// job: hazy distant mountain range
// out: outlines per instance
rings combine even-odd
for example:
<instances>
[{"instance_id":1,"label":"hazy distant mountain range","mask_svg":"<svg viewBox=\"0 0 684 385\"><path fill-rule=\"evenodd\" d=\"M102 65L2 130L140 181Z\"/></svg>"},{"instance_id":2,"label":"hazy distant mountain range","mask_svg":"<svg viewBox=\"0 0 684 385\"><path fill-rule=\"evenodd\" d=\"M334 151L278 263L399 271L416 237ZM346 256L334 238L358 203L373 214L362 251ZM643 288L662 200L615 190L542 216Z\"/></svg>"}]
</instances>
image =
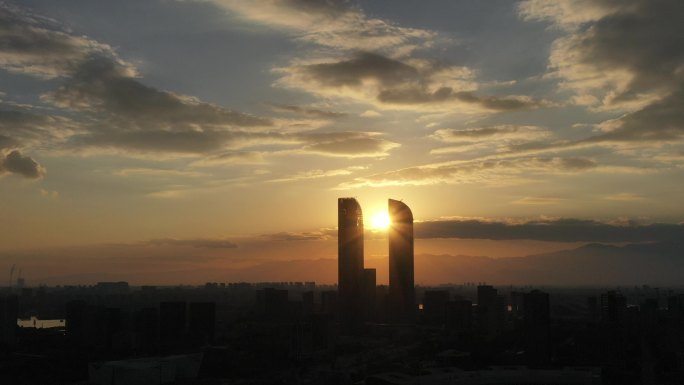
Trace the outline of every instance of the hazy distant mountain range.
<instances>
[{"instance_id":1,"label":"hazy distant mountain range","mask_svg":"<svg viewBox=\"0 0 684 385\"><path fill-rule=\"evenodd\" d=\"M415 256L415 272L416 284L431 285L443 283L482 282L497 284L573 285L684 285L684 240L616 246L594 243L573 249L549 253L510 258L492 258L484 256L442 255L421 254ZM332 283L337 281L337 260L332 258L323 259L271 260L246 267L198 266L179 266L162 269L132 271L128 268L125 274L114 271L64 275L45 278L40 281L50 285L60 283L88 283L111 280L127 280L133 283L167 284L216 282L311 281L322 283ZM366 267L377 269L377 283L387 282L387 257L366 259ZM183 282L175 281L178 276L183 277Z\"/></svg>"},{"instance_id":2,"label":"hazy distant mountain range","mask_svg":"<svg viewBox=\"0 0 684 385\"><path fill-rule=\"evenodd\" d=\"M436 255L422 254L415 257L416 284L426 284L476 282L485 282L499 284L602 285L665 284L669 285L684 284L684 241L669 241L656 243L615 246L594 243L570 250L512 258L493 258L480 256L446 255ZM319 282L335 282L337 277L337 261L333 259L275 261L244 269L225 272L231 280L258 281L270 280L277 281L315 280ZM366 267L378 268L378 282L387 281L387 258L366 260Z\"/></svg>"}]
</instances>

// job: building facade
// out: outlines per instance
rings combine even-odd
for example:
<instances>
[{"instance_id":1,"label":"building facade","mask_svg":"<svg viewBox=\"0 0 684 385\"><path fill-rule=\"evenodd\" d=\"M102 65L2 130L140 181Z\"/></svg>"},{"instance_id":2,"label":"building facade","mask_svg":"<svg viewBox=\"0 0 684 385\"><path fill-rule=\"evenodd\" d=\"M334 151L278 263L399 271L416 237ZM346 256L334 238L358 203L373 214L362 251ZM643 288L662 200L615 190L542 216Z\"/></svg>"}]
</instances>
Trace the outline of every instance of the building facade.
<instances>
[{"instance_id":1,"label":"building facade","mask_svg":"<svg viewBox=\"0 0 684 385\"><path fill-rule=\"evenodd\" d=\"M338 205L338 317L345 323L353 323L362 321L363 308L362 293L364 270L364 234L362 210L355 198L338 198Z\"/></svg>"},{"instance_id":2,"label":"building facade","mask_svg":"<svg viewBox=\"0 0 684 385\"><path fill-rule=\"evenodd\" d=\"M388 210L391 222L388 235L389 243L389 302L390 321L396 323L410 323L414 322L416 311L414 284L414 250L413 217L411 210L407 205L400 201L388 199Z\"/></svg>"}]
</instances>

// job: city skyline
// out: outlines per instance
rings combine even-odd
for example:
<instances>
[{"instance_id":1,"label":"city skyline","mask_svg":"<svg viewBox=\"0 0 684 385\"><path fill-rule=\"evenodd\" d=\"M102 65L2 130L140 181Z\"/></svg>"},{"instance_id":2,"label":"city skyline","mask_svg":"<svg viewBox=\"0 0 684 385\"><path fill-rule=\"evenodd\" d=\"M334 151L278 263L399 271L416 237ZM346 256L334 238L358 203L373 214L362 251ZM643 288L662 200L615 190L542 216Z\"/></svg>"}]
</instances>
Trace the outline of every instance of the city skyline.
<instances>
[{"instance_id":1,"label":"city skyline","mask_svg":"<svg viewBox=\"0 0 684 385\"><path fill-rule=\"evenodd\" d=\"M676 253L677 248L667 243L684 238L684 206L679 202L684 179L683 47L679 1L632 0L620 5L610 0L482 2L433 0L423 7L408 1L208 1L127 0L115 2L26 0L0 2L0 249L0 272L19 265L29 283L75 284L131 278L140 283L198 283L202 274L260 280L299 276L295 264L310 261L327 267L303 271L309 279L333 283L336 275L328 266L337 256L334 200L341 196L355 197L366 213L365 258L371 269L384 266L387 242L385 196L409 201L414 212L416 283L445 279L427 262L447 254L460 272L466 257L489 257L502 266L533 255L592 254L596 269L614 253L630 258L649 253L632 244L665 243L661 257ZM660 266L665 273L649 278L669 283L672 259ZM613 275L614 282L631 282L640 270ZM377 282L388 282L388 271L377 269ZM593 243L617 248L598 250Z\"/></svg>"}]
</instances>

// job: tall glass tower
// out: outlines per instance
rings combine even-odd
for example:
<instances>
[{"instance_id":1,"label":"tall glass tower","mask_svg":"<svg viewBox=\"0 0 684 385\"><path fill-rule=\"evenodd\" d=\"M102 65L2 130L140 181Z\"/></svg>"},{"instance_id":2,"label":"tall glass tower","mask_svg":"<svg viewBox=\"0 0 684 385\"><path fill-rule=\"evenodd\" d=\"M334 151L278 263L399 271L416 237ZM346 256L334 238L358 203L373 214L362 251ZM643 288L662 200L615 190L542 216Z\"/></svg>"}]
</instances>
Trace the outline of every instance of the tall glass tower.
<instances>
[{"instance_id":1,"label":"tall glass tower","mask_svg":"<svg viewBox=\"0 0 684 385\"><path fill-rule=\"evenodd\" d=\"M400 201L388 199L388 209L391 222L388 235L389 241L389 299L390 305L389 314L391 322L400 323L413 323L415 316L416 309L414 286L414 251L413 216L409 207Z\"/></svg>"},{"instance_id":2,"label":"tall glass tower","mask_svg":"<svg viewBox=\"0 0 684 385\"><path fill-rule=\"evenodd\" d=\"M360 322L363 314L362 285L364 265L364 240L363 217L361 208L355 198L338 198L338 289L339 317L343 322L348 323Z\"/></svg>"}]
</instances>

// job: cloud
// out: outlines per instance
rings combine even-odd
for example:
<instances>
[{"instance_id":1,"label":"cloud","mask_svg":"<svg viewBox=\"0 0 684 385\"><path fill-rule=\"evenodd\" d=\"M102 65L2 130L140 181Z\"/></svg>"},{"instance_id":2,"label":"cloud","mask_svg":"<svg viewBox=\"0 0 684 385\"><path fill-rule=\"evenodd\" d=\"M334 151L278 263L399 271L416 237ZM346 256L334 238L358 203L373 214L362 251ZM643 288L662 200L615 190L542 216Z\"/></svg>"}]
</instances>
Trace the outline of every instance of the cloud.
<instances>
[{"instance_id":1,"label":"cloud","mask_svg":"<svg viewBox=\"0 0 684 385\"><path fill-rule=\"evenodd\" d=\"M15 147L49 147L50 145L62 142L67 138L77 132L78 126L72 119L54 115L45 115L14 109L0 109L0 148Z\"/></svg>"},{"instance_id":2,"label":"cloud","mask_svg":"<svg viewBox=\"0 0 684 385\"><path fill-rule=\"evenodd\" d=\"M637 194L631 193L619 193L615 194L609 195L605 197L606 200L617 201L628 202L644 200L645 199L644 197Z\"/></svg>"},{"instance_id":3,"label":"cloud","mask_svg":"<svg viewBox=\"0 0 684 385\"><path fill-rule=\"evenodd\" d=\"M255 164L263 164L268 162L264 159L264 154L260 152L248 151L229 151L214 155L192 162L190 166L197 167L208 167L232 165Z\"/></svg>"},{"instance_id":4,"label":"cloud","mask_svg":"<svg viewBox=\"0 0 684 385\"><path fill-rule=\"evenodd\" d=\"M238 245L230 241L223 239L209 239L207 238L191 239L159 238L160 239L154 239L144 242L146 244L156 246L170 245L173 246L188 246L197 248L226 249L237 248Z\"/></svg>"},{"instance_id":5,"label":"cloud","mask_svg":"<svg viewBox=\"0 0 684 385\"><path fill-rule=\"evenodd\" d=\"M619 10L620 6L628 3L628 1L605 1L583 0L568 0L560 2L550 2L543 0L526 0L518 4L520 15L526 20L549 20L564 28L574 29L588 22L599 20L609 14Z\"/></svg>"},{"instance_id":6,"label":"cloud","mask_svg":"<svg viewBox=\"0 0 684 385\"><path fill-rule=\"evenodd\" d=\"M620 225L590 220L570 219L532 221L521 223L491 222L479 220L446 220L419 222L414 224L415 238L453 238L507 240L520 239L561 242L651 242L684 239L684 225L678 224L652 224L642 225L634 223L629 223Z\"/></svg>"},{"instance_id":7,"label":"cloud","mask_svg":"<svg viewBox=\"0 0 684 385\"><path fill-rule=\"evenodd\" d=\"M362 117L369 118L374 118L382 116L382 114L376 111L372 110L367 110L365 111L358 116Z\"/></svg>"},{"instance_id":8,"label":"cloud","mask_svg":"<svg viewBox=\"0 0 684 385\"><path fill-rule=\"evenodd\" d=\"M291 32L296 39L320 46L338 49L357 50L384 50L399 54L410 52L419 46L428 44L437 37L436 33L428 30L401 27L380 19L368 17L361 9L351 6L349 2L340 0L318 1L283 0L260 0L248 2L237 0L212 0L215 4L244 19L264 25L270 28L278 28Z\"/></svg>"},{"instance_id":9,"label":"cloud","mask_svg":"<svg viewBox=\"0 0 684 385\"><path fill-rule=\"evenodd\" d=\"M107 56L124 66L110 46L82 36L75 36L53 20L35 15L24 9L4 3L0 3L0 67L10 72L24 74L44 78L51 78L70 75L81 61L92 55ZM129 72L133 71L130 67L126 67Z\"/></svg>"},{"instance_id":10,"label":"cloud","mask_svg":"<svg viewBox=\"0 0 684 385\"><path fill-rule=\"evenodd\" d=\"M27 148L43 146L51 142L59 142L71 132L69 120L65 118L38 115L26 112L13 110L0 110L0 174L14 174L30 179L40 179L46 175L46 168L31 156L22 155Z\"/></svg>"},{"instance_id":11,"label":"cloud","mask_svg":"<svg viewBox=\"0 0 684 385\"><path fill-rule=\"evenodd\" d=\"M215 127L243 127L268 126L272 124L270 120L228 110L212 104L204 103L193 97L184 96L146 86L131 76L123 66L107 57L91 57L80 64L74 74L58 90L44 95L43 99L63 108L85 111L97 110L116 119L126 119L127 124L133 123L140 129L191 129L194 124L196 129L204 126Z\"/></svg>"},{"instance_id":12,"label":"cloud","mask_svg":"<svg viewBox=\"0 0 684 385\"><path fill-rule=\"evenodd\" d=\"M531 109L553 106L554 104L548 101L534 99L527 96L508 96L504 97L490 96L479 96L472 92L466 91L455 92L451 87L442 87L432 92L420 88L406 89L393 89L381 91L378 95L378 100L386 104L403 105L415 105L451 102L457 101L462 103L481 107L482 109L496 111L511 111Z\"/></svg>"},{"instance_id":13,"label":"cloud","mask_svg":"<svg viewBox=\"0 0 684 385\"><path fill-rule=\"evenodd\" d=\"M524 96L482 96L475 93L478 87L473 71L466 67L450 66L422 59L408 59L404 61L369 52L356 52L350 57L328 59L322 62L310 63L295 63L275 70L284 75L276 84L284 87L302 89L308 92L328 97L349 98L383 108L427 110L448 110L460 106L465 112L502 111L511 111L553 106L553 103Z\"/></svg>"},{"instance_id":14,"label":"cloud","mask_svg":"<svg viewBox=\"0 0 684 385\"><path fill-rule=\"evenodd\" d=\"M263 154L276 152L272 146L281 146L293 154L301 153L340 157L382 157L398 145L370 132L316 132L326 121L272 119L238 112L188 96L147 86L137 76L132 66L122 60L109 47L84 38L79 40L50 20L27 14L16 8L3 5L1 17L10 24L1 39L7 39L6 45L0 45L0 58L10 55L38 56L43 48L46 57L62 58L64 61L51 61L54 70L53 76L61 76L59 88L41 95L42 100L61 109L74 119L15 111L0 111L0 137L5 146L23 146L36 145L68 153L79 153L84 155L105 154L139 157L204 157L193 165L212 165L262 162ZM326 118L341 117L340 113L305 107L278 105L279 109L306 115ZM47 76L46 67L38 66L40 74ZM15 30L35 33L22 37ZM25 60L12 62L31 67ZM22 38L26 40L23 45L14 41ZM73 55L75 45L82 49ZM74 40L83 44L71 44ZM260 150L243 151L248 148Z\"/></svg>"},{"instance_id":15,"label":"cloud","mask_svg":"<svg viewBox=\"0 0 684 385\"><path fill-rule=\"evenodd\" d=\"M2 6L2 16L7 22L6 29L36 32L23 37L11 31L0 36L8 41L0 49L2 55L18 55L55 58L51 62L53 75L62 77L60 88L42 95L42 100L67 111L79 120L15 111L0 111L0 134L4 147L36 145L89 155L110 153L126 156L183 156L206 157L206 161L195 164L254 162L258 160L255 152L237 154L236 150L253 147L277 145L301 150L308 153L335 156L384 156L393 145L371 133L302 134L301 131L318 128L322 123L303 120L275 120L234 111L192 97L150 87L141 82L131 65L118 58L109 47L84 38L77 39L52 21L25 13L14 7ZM295 112L329 118L340 114L327 111L289 106L279 106ZM47 67L35 65L40 74L47 76ZM22 58L17 65L32 67ZM332 143L339 144L340 148L328 148ZM16 43L16 39L25 39L24 44ZM70 44L74 41L84 44Z\"/></svg>"},{"instance_id":16,"label":"cloud","mask_svg":"<svg viewBox=\"0 0 684 385\"><path fill-rule=\"evenodd\" d=\"M346 117L348 115L345 113L325 110L314 108L298 106L294 105L278 104L271 104L271 108L275 111L280 112L286 112L291 113L322 118L326 118L335 119Z\"/></svg>"},{"instance_id":17,"label":"cloud","mask_svg":"<svg viewBox=\"0 0 684 385\"><path fill-rule=\"evenodd\" d=\"M368 17L361 8L344 1L289 1L263 0L255 2L245 2L234 0L214 0L215 4L244 19L271 27L284 29L293 33L296 39L314 44L318 49L313 56L319 59L295 60L289 65L274 70L284 76L275 83L283 87L300 89L321 96L351 99L384 108L411 110L448 110L457 107L464 108L464 112L509 111L546 107L552 103L542 100L536 100L526 96L498 96L478 95L473 92L479 87L474 78L474 72L466 67L447 65L433 61L411 57L416 49L432 49L452 39L433 31L401 27L382 20ZM332 48L347 56L330 58L330 50L321 48Z\"/></svg>"},{"instance_id":18,"label":"cloud","mask_svg":"<svg viewBox=\"0 0 684 385\"><path fill-rule=\"evenodd\" d=\"M509 125L499 125L495 126L460 129L438 129L430 137L441 142L449 144L449 146L431 149L430 154L435 155L459 153L475 153L480 157L483 152L492 152L501 153L510 152L512 147L520 147L531 144L545 143L542 141L549 138L552 134L549 131L537 126Z\"/></svg>"},{"instance_id":19,"label":"cloud","mask_svg":"<svg viewBox=\"0 0 684 385\"><path fill-rule=\"evenodd\" d=\"M303 153L314 154L337 157L387 157L389 151L400 146L400 144L382 138L381 134L372 132L353 132L316 133L312 133L299 136L300 140L306 145L297 151Z\"/></svg>"},{"instance_id":20,"label":"cloud","mask_svg":"<svg viewBox=\"0 0 684 385\"><path fill-rule=\"evenodd\" d=\"M294 181L307 180L350 175L356 171L366 168L364 167L358 167L354 166L341 169L324 170L318 169L304 171L291 175L280 178L270 180L270 182L290 182Z\"/></svg>"},{"instance_id":21,"label":"cloud","mask_svg":"<svg viewBox=\"0 0 684 385\"><path fill-rule=\"evenodd\" d=\"M479 142L485 140L502 140L529 141L545 139L550 136L549 132L539 127L533 126L499 125L490 127L461 129L440 129L434 132L432 137L443 142L449 143L472 142Z\"/></svg>"},{"instance_id":22,"label":"cloud","mask_svg":"<svg viewBox=\"0 0 684 385\"><path fill-rule=\"evenodd\" d=\"M115 171L113 174L117 176L128 177L142 177L146 178L153 177L197 177L204 176L204 174L198 172L181 170L169 169L147 168L126 168L119 170Z\"/></svg>"},{"instance_id":23,"label":"cloud","mask_svg":"<svg viewBox=\"0 0 684 385\"><path fill-rule=\"evenodd\" d=\"M591 159L576 157L532 157L528 158L498 159L448 162L411 167L357 178L352 182L348 182L339 186L340 189L353 188L365 186L375 187L388 186L447 184L473 183L508 184L522 181L542 175L555 174L570 174L600 169L599 165Z\"/></svg>"},{"instance_id":24,"label":"cloud","mask_svg":"<svg viewBox=\"0 0 684 385\"><path fill-rule=\"evenodd\" d=\"M524 197L511 203L519 205L530 205L534 206L541 205L554 205L562 203L566 200L562 198L550 197Z\"/></svg>"},{"instance_id":25,"label":"cloud","mask_svg":"<svg viewBox=\"0 0 684 385\"><path fill-rule=\"evenodd\" d=\"M305 241L328 240L337 238L337 229L324 228L317 231L309 232L283 232L268 234L264 234L259 237L260 240L273 241Z\"/></svg>"},{"instance_id":26,"label":"cloud","mask_svg":"<svg viewBox=\"0 0 684 385\"><path fill-rule=\"evenodd\" d=\"M527 19L548 20L564 29L565 34L554 42L549 60L549 76L559 80L560 88L572 91L575 95L575 103L586 105L595 110L615 110L623 112L623 116L599 124L604 133L581 140L580 144L600 145L625 142L659 142L675 140L681 141L684 136L684 113L681 108L684 102L684 27L679 16L684 12L684 3L677 1L660 1L638 0L619 1L611 0L591 1L579 0L551 3L535 0L528 0L520 4L521 15Z\"/></svg>"},{"instance_id":27,"label":"cloud","mask_svg":"<svg viewBox=\"0 0 684 385\"><path fill-rule=\"evenodd\" d=\"M663 223L643 224L632 221L620 221L616 222L569 218L546 219L519 221L512 221L477 219L448 219L414 222L414 234L417 239L451 238L472 239L507 240L533 240L553 242L654 242L678 240L684 236L684 225ZM337 239L337 229L331 228L326 228L315 231L307 232L284 232L260 235L259 240L276 241L304 241Z\"/></svg>"},{"instance_id":28,"label":"cloud","mask_svg":"<svg viewBox=\"0 0 684 385\"><path fill-rule=\"evenodd\" d=\"M31 157L22 155L19 150L13 150L6 154L0 153L0 175L6 173L19 175L29 179L39 179L45 176L46 172L45 168L32 158Z\"/></svg>"}]
</instances>

